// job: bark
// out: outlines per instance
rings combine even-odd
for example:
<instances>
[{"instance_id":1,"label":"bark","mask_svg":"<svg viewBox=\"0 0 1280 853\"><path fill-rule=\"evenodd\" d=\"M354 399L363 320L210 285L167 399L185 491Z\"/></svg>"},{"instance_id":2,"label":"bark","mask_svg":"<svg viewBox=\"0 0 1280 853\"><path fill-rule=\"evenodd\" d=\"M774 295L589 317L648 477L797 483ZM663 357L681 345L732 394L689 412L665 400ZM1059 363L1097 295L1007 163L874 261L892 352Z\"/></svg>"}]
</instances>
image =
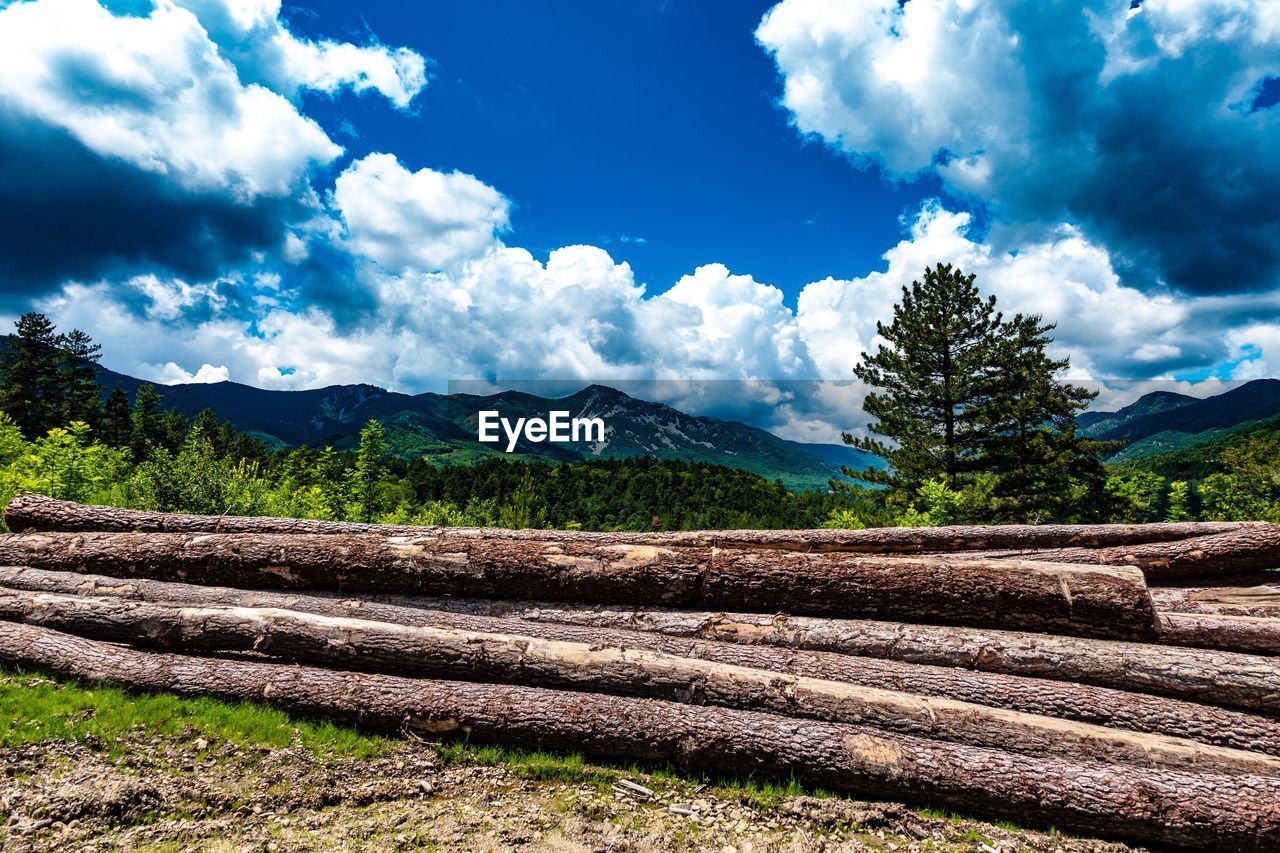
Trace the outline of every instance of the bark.
<instances>
[{"instance_id":1,"label":"bark","mask_svg":"<svg viewBox=\"0 0 1280 853\"><path fill-rule=\"evenodd\" d=\"M252 587L406 593L518 599L535 597L574 602L624 602L630 605L747 609L1010 627L1094 636L1147 638L1155 635L1155 616L1140 571L1123 567L1080 567L1024 561L925 558L621 545L603 545L504 538L447 539L436 536L399 537L370 534L296 534L54 533L12 534L0 538L0 564Z\"/></svg>"},{"instance_id":2,"label":"bark","mask_svg":"<svg viewBox=\"0 0 1280 853\"><path fill-rule=\"evenodd\" d=\"M430 535L461 539L503 537L602 545L619 544L683 547L755 548L819 552L901 553L941 553L961 551L1083 547L1090 548L1177 540L1256 527L1255 522L1187 522L1152 524L954 526L934 528L887 528L860 530L750 530L620 533L425 527L262 517L202 516L84 505L26 492L12 499L5 511L5 519L11 531L242 533L276 533Z\"/></svg>"},{"instance_id":3,"label":"bark","mask_svg":"<svg viewBox=\"0 0 1280 853\"><path fill-rule=\"evenodd\" d=\"M1211 587L1155 588L1150 591L1155 605L1160 612L1198 613L1210 615L1220 615L1280 618L1280 584L1261 584L1249 587Z\"/></svg>"},{"instance_id":4,"label":"bark","mask_svg":"<svg viewBox=\"0 0 1280 853\"><path fill-rule=\"evenodd\" d=\"M372 600L311 593L305 594L242 590L135 579L131 580L18 567L0 567L0 586L29 591L108 597L199 607L283 608L326 616L351 617L408 625L425 625L491 633L522 634L539 638L652 650L674 655L834 680L876 688L944 698L1134 731L1183 737L1212 744L1280 756L1280 720L1205 705L1087 685L824 652L739 644L631 630L605 629L551 622L538 622L385 603Z\"/></svg>"},{"instance_id":5,"label":"bark","mask_svg":"<svg viewBox=\"0 0 1280 853\"><path fill-rule=\"evenodd\" d=\"M821 651L1088 684L1270 714L1280 715L1280 659L1261 655L1009 631L864 620L659 609L630 609L530 601L515 602L379 596L377 600L537 621L650 631L672 636L699 637L748 644Z\"/></svg>"},{"instance_id":6,"label":"bark","mask_svg":"<svg viewBox=\"0 0 1280 853\"><path fill-rule=\"evenodd\" d=\"M1160 626L1160 641L1167 644L1245 652L1264 655L1280 655L1280 618L1173 612L1159 614Z\"/></svg>"},{"instance_id":7,"label":"bark","mask_svg":"<svg viewBox=\"0 0 1280 853\"><path fill-rule=\"evenodd\" d=\"M0 619L24 622L92 638L191 652L256 652L300 663L330 665L354 670L468 681L486 681L666 700L865 725L937 739L1026 753L1204 772L1280 775L1280 759L1171 737L1135 733L950 700L667 654L650 650L427 626L407 626L354 618L337 618L275 608L193 608L151 603L0 589Z\"/></svg>"},{"instance_id":8,"label":"bark","mask_svg":"<svg viewBox=\"0 0 1280 853\"><path fill-rule=\"evenodd\" d=\"M1084 833L1205 849L1275 850L1280 843L1280 784L1275 777L1192 773L1033 756L882 732L860 726L780 717L762 713L513 686L431 681L236 660L219 660L142 652L27 625L0 624L0 661L68 677L104 681L128 688L210 696L224 700L267 701L290 712L351 722L384 731L415 730L429 734L626 759L666 761L692 769L786 777L864 797L904 799Z\"/></svg>"},{"instance_id":9,"label":"bark","mask_svg":"<svg viewBox=\"0 0 1280 853\"><path fill-rule=\"evenodd\" d=\"M1230 531L1167 542L1154 542L1099 548L1076 547L1040 550L1025 555L1043 561L1085 565L1089 564L1139 567L1151 582L1185 578L1211 578L1250 572L1280 569L1280 524L1253 523ZM1005 556L1024 556L1023 551L1011 552Z\"/></svg>"}]
</instances>

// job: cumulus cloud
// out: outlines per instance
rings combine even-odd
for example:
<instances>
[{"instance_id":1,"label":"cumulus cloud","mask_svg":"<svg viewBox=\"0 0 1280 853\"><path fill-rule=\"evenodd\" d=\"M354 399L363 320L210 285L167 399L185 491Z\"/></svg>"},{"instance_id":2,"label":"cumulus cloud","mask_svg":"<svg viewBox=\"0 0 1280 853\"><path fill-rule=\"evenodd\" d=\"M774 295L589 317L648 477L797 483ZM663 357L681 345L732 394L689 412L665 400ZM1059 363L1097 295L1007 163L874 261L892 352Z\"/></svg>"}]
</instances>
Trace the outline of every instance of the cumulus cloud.
<instances>
[{"instance_id":1,"label":"cumulus cloud","mask_svg":"<svg viewBox=\"0 0 1280 853\"><path fill-rule=\"evenodd\" d=\"M242 80L267 86L275 91L292 96L304 89L332 94L346 87L356 92L375 91L401 108L406 108L427 82L425 59L409 48L390 48L378 43L359 45L326 39L317 41L296 38L281 22L281 0L174 0L174 4L194 13L219 49L235 66Z\"/></svg>"},{"instance_id":2,"label":"cumulus cloud","mask_svg":"<svg viewBox=\"0 0 1280 853\"><path fill-rule=\"evenodd\" d=\"M800 128L860 161L874 162L901 176L936 170L952 191L984 200L1009 224L1049 226L1072 221L1092 241L1107 247L1117 268L1147 288L1165 285L1195 293L1259 290L1280 282L1280 169L1280 108L1254 109L1262 82L1280 73L1280 17L1272 0L1147 0L1135 15L1113 1L977 3L972 0L783 0L764 17L756 37L773 56L784 79L782 102Z\"/></svg>"},{"instance_id":3,"label":"cumulus cloud","mask_svg":"<svg viewBox=\"0 0 1280 853\"><path fill-rule=\"evenodd\" d=\"M716 264L702 266L660 294L647 293L629 267L596 246L571 246L552 251L546 261L494 238L441 272L355 259L352 286L366 291L372 309L357 322L338 322L339 312L317 303L297 304L277 276L266 274L196 283L150 276L115 284L71 285L44 306L63 324L90 327L112 353L128 353L132 361L112 366L142 375L193 381L207 362L224 367L230 378L265 387L298 388L368 381L403 391L444 390L448 379L580 378L586 380L761 380L757 382L664 383L656 389L674 404L696 412L749 419L798 440L831 440L863 423L861 392L850 372L862 353L877 346L876 321L888 319L901 291L929 265L945 260L973 273L1007 312L1041 313L1058 323L1055 348L1072 359L1072 379L1108 381L1106 402L1120 406L1148 388L1126 379L1169 378L1175 364L1229 360L1244 345L1236 333L1243 296L1180 298L1125 287L1108 254L1071 226L1062 225L1046 239L1001 249L970 235L970 215L930 204L915 217L903 239L884 254L885 269L854 279L825 279L804 287L793 310L776 287ZM1280 345L1280 334L1258 329L1249 340ZM120 311L121 292L145 295ZM459 184L460 197L468 198L474 187ZM358 242L342 244L359 254Z\"/></svg>"},{"instance_id":4,"label":"cumulus cloud","mask_svg":"<svg viewBox=\"0 0 1280 853\"><path fill-rule=\"evenodd\" d=\"M497 243L496 234L508 224L509 204L501 194L475 177L460 172L444 173L425 168L410 173L392 154L374 153L354 162L337 178L333 195L336 208L344 223L355 252L393 270L437 271L481 254Z\"/></svg>"},{"instance_id":5,"label":"cumulus cloud","mask_svg":"<svg viewBox=\"0 0 1280 853\"><path fill-rule=\"evenodd\" d=\"M171 361L161 365L143 365L144 369L138 373L138 377L166 385L195 383L200 384L223 382L229 380L229 369L225 366L215 366L204 362L194 374L186 371Z\"/></svg>"},{"instance_id":6,"label":"cumulus cloud","mask_svg":"<svg viewBox=\"0 0 1280 853\"><path fill-rule=\"evenodd\" d=\"M319 214L321 203L310 182L313 171L333 162L343 151L295 102L300 89L333 92L342 87L379 92L404 107L424 83L423 60L411 51L295 39L278 19L278 2L157 2L130 15L92 0L32 0L0 7L0 272L9 294L30 295L62 279L109 275L154 264L187 277L205 277L281 246L296 226Z\"/></svg>"}]
</instances>

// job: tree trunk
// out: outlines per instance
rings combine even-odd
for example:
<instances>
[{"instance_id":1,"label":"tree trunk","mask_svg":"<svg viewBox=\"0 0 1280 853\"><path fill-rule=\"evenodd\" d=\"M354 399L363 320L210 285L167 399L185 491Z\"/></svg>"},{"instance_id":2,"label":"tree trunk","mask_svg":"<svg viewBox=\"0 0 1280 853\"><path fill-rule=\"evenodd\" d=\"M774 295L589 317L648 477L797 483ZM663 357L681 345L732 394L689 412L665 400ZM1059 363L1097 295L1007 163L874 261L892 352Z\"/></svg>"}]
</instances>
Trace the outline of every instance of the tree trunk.
<instances>
[{"instance_id":1,"label":"tree trunk","mask_svg":"<svg viewBox=\"0 0 1280 853\"><path fill-rule=\"evenodd\" d=\"M1189 578L1211 578L1257 571L1280 569L1280 524L1253 523L1230 531L1173 541L1140 543L1102 548L1087 548L1077 547L1028 551L1012 550L1000 555L989 553L984 556L1032 557L1036 560L1083 565L1134 566L1140 568L1151 582Z\"/></svg>"},{"instance_id":2,"label":"tree trunk","mask_svg":"<svg viewBox=\"0 0 1280 853\"><path fill-rule=\"evenodd\" d=\"M129 580L27 568L0 567L0 586L29 591L112 597L195 607L283 608L326 616L353 617L407 625L426 625L492 633L522 634L543 639L604 644L834 680L926 696L934 696L1121 729L1183 737L1216 745L1280 755L1280 720L1205 705L1087 685L840 654L741 644L631 630L608 629L427 609L331 595L252 591L135 579Z\"/></svg>"},{"instance_id":3,"label":"tree trunk","mask_svg":"<svg viewBox=\"0 0 1280 853\"><path fill-rule=\"evenodd\" d=\"M273 608L192 608L114 599L0 590L0 619L25 622L92 638L192 652L255 652L302 663L331 665L354 670L469 681L486 681L660 699L864 725L937 739L1035 754L1204 772L1280 775L1280 759L1176 738L1135 733L972 704L760 669L602 644L546 640L523 636L330 617Z\"/></svg>"},{"instance_id":4,"label":"tree trunk","mask_svg":"<svg viewBox=\"0 0 1280 853\"><path fill-rule=\"evenodd\" d=\"M1155 588L1150 591L1155 605L1160 612L1199 613L1209 615L1267 617L1280 618L1280 584L1245 587L1189 587L1177 588L1167 587Z\"/></svg>"},{"instance_id":5,"label":"tree trunk","mask_svg":"<svg viewBox=\"0 0 1280 853\"><path fill-rule=\"evenodd\" d=\"M239 586L515 598L541 597L574 602L624 602L630 605L727 608L905 619L1054 631L1089 636L1147 638L1155 635L1155 617L1140 571L1122 567L1079 567L1023 561L924 558L620 545L603 545L504 538L448 539L434 536L390 537L371 534L302 534L56 533L16 534L0 537L0 564Z\"/></svg>"},{"instance_id":6,"label":"tree trunk","mask_svg":"<svg viewBox=\"0 0 1280 853\"><path fill-rule=\"evenodd\" d=\"M1192 773L1031 756L883 732L861 726L779 717L761 713L513 686L430 681L275 664L141 652L26 625L0 624L0 660L66 677L103 681L134 689L267 702L291 712L349 722L384 731L410 729L426 733L629 760L665 761L702 770L796 778L804 783L868 797L898 798L1083 833L1103 834L1142 842L1219 849L1267 850L1280 846L1280 784L1275 777Z\"/></svg>"},{"instance_id":7,"label":"tree trunk","mask_svg":"<svg viewBox=\"0 0 1280 853\"><path fill-rule=\"evenodd\" d=\"M619 544L679 547L757 548L818 552L889 553L939 553L995 549L1000 550L1081 547L1090 548L1176 540L1240 530L1261 525L1253 522L1189 522L1150 524L956 526L933 528L886 528L859 530L748 530L620 533L425 527L262 517L202 516L84 505L26 492L11 499L4 515L11 531L347 534L427 535L464 539L496 537L602 545Z\"/></svg>"},{"instance_id":8,"label":"tree trunk","mask_svg":"<svg viewBox=\"0 0 1280 853\"><path fill-rule=\"evenodd\" d=\"M1172 612L1158 614L1160 622L1160 642L1169 644L1194 647L1223 649L1265 655L1280 655L1280 618Z\"/></svg>"},{"instance_id":9,"label":"tree trunk","mask_svg":"<svg viewBox=\"0 0 1280 853\"><path fill-rule=\"evenodd\" d=\"M1250 654L1058 636L1014 631L923 625L883 621L657 609L643 610L528 601L519 602L378 596L376 600L527 620L651 631L670 635L836 653L1081 683L1280 715L1280 659Z\"/></svg>"}]
</instances>

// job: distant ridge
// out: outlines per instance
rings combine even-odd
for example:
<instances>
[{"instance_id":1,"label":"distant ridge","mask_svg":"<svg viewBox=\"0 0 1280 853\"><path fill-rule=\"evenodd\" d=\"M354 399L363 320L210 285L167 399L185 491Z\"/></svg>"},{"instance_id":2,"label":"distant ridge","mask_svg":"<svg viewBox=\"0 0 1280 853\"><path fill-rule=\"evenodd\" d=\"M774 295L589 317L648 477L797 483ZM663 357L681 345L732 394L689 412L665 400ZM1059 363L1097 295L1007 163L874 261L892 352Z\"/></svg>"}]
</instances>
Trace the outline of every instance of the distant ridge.
<instances>
[{"instance_id":1,"label":"distant ridge","mask_svg":"<svg viewBox=\"0 0 1280 853\"><path fill-rule=\"evenodd\" d=\"M768 431L735 421L689 415L667 405L639 400L608 386L592 385L563 398L548 398L513 390L489 396L396 393L371 385L338 385L303 391L268 390L228 381L204 384L156 385L165 406L191 416L206 408L273 447L312 446L355 447L360 429L370 419L377 419L386 427L388 450L404 458L426 457L442 464L466 464L506 453L477 441L476 413L500 403L504 417L544 416L551 410L567 410L580 417L603 417L611 429L603 445L519 442L514 456L562 461L646 457L718 464L746 470L796 489L826 489L831 478L842 478L841 464L860 470L879 460L842 445L805 444L781 439ZM132 395L143 381L104 369L99 376L107 389L120 388Z\"/></svg>"}]
</instances>

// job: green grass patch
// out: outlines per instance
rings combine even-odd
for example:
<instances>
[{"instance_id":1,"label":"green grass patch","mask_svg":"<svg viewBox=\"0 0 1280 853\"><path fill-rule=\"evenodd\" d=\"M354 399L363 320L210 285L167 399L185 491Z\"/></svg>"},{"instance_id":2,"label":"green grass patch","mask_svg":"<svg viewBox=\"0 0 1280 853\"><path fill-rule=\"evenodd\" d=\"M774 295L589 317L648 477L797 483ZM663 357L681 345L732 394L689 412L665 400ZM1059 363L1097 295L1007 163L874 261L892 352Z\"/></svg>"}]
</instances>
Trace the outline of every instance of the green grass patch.
<instances>
[{"instance_id":1,"label":"green grass patch","mask_svg":"<svg viewBox=\"0 0 1280 853\"><path fill-rule=\"evenodd\" d=\"M735 799L761 807L775 807L786 798L801 796L826 798L839 796L820 788L806 786L794 778L779 780L684 772L663 764L590 762L577 753L559 754L508 747L449 741L435 746L443 764L469 766L501 766L521 778L539 781L587 784L605 788L620 780L646 777L650 786L659 789L681 785L704 786L709 795Z\"/></svg>"},{"instance_id":2,"label":"green grass patch","mask_svg":"<svg viewBox=\"0 0 1280 853\"><path fill-rule=\"evenodd\" d=\"M335 724L294 719L288 713L250 702L229 703L207 698L183 698L171 694L133 692L107 686L53 680L34 674L0 667L0 747L9 748L52 740L81 743L96 739L112 757L117 757L140 737L205 738L212 743L222 741L249 748L279 748L291 745L296 735L306 747L318 754L367 759L385 754L391 744L387 739Z\"/></svg>"}]
</instances>

